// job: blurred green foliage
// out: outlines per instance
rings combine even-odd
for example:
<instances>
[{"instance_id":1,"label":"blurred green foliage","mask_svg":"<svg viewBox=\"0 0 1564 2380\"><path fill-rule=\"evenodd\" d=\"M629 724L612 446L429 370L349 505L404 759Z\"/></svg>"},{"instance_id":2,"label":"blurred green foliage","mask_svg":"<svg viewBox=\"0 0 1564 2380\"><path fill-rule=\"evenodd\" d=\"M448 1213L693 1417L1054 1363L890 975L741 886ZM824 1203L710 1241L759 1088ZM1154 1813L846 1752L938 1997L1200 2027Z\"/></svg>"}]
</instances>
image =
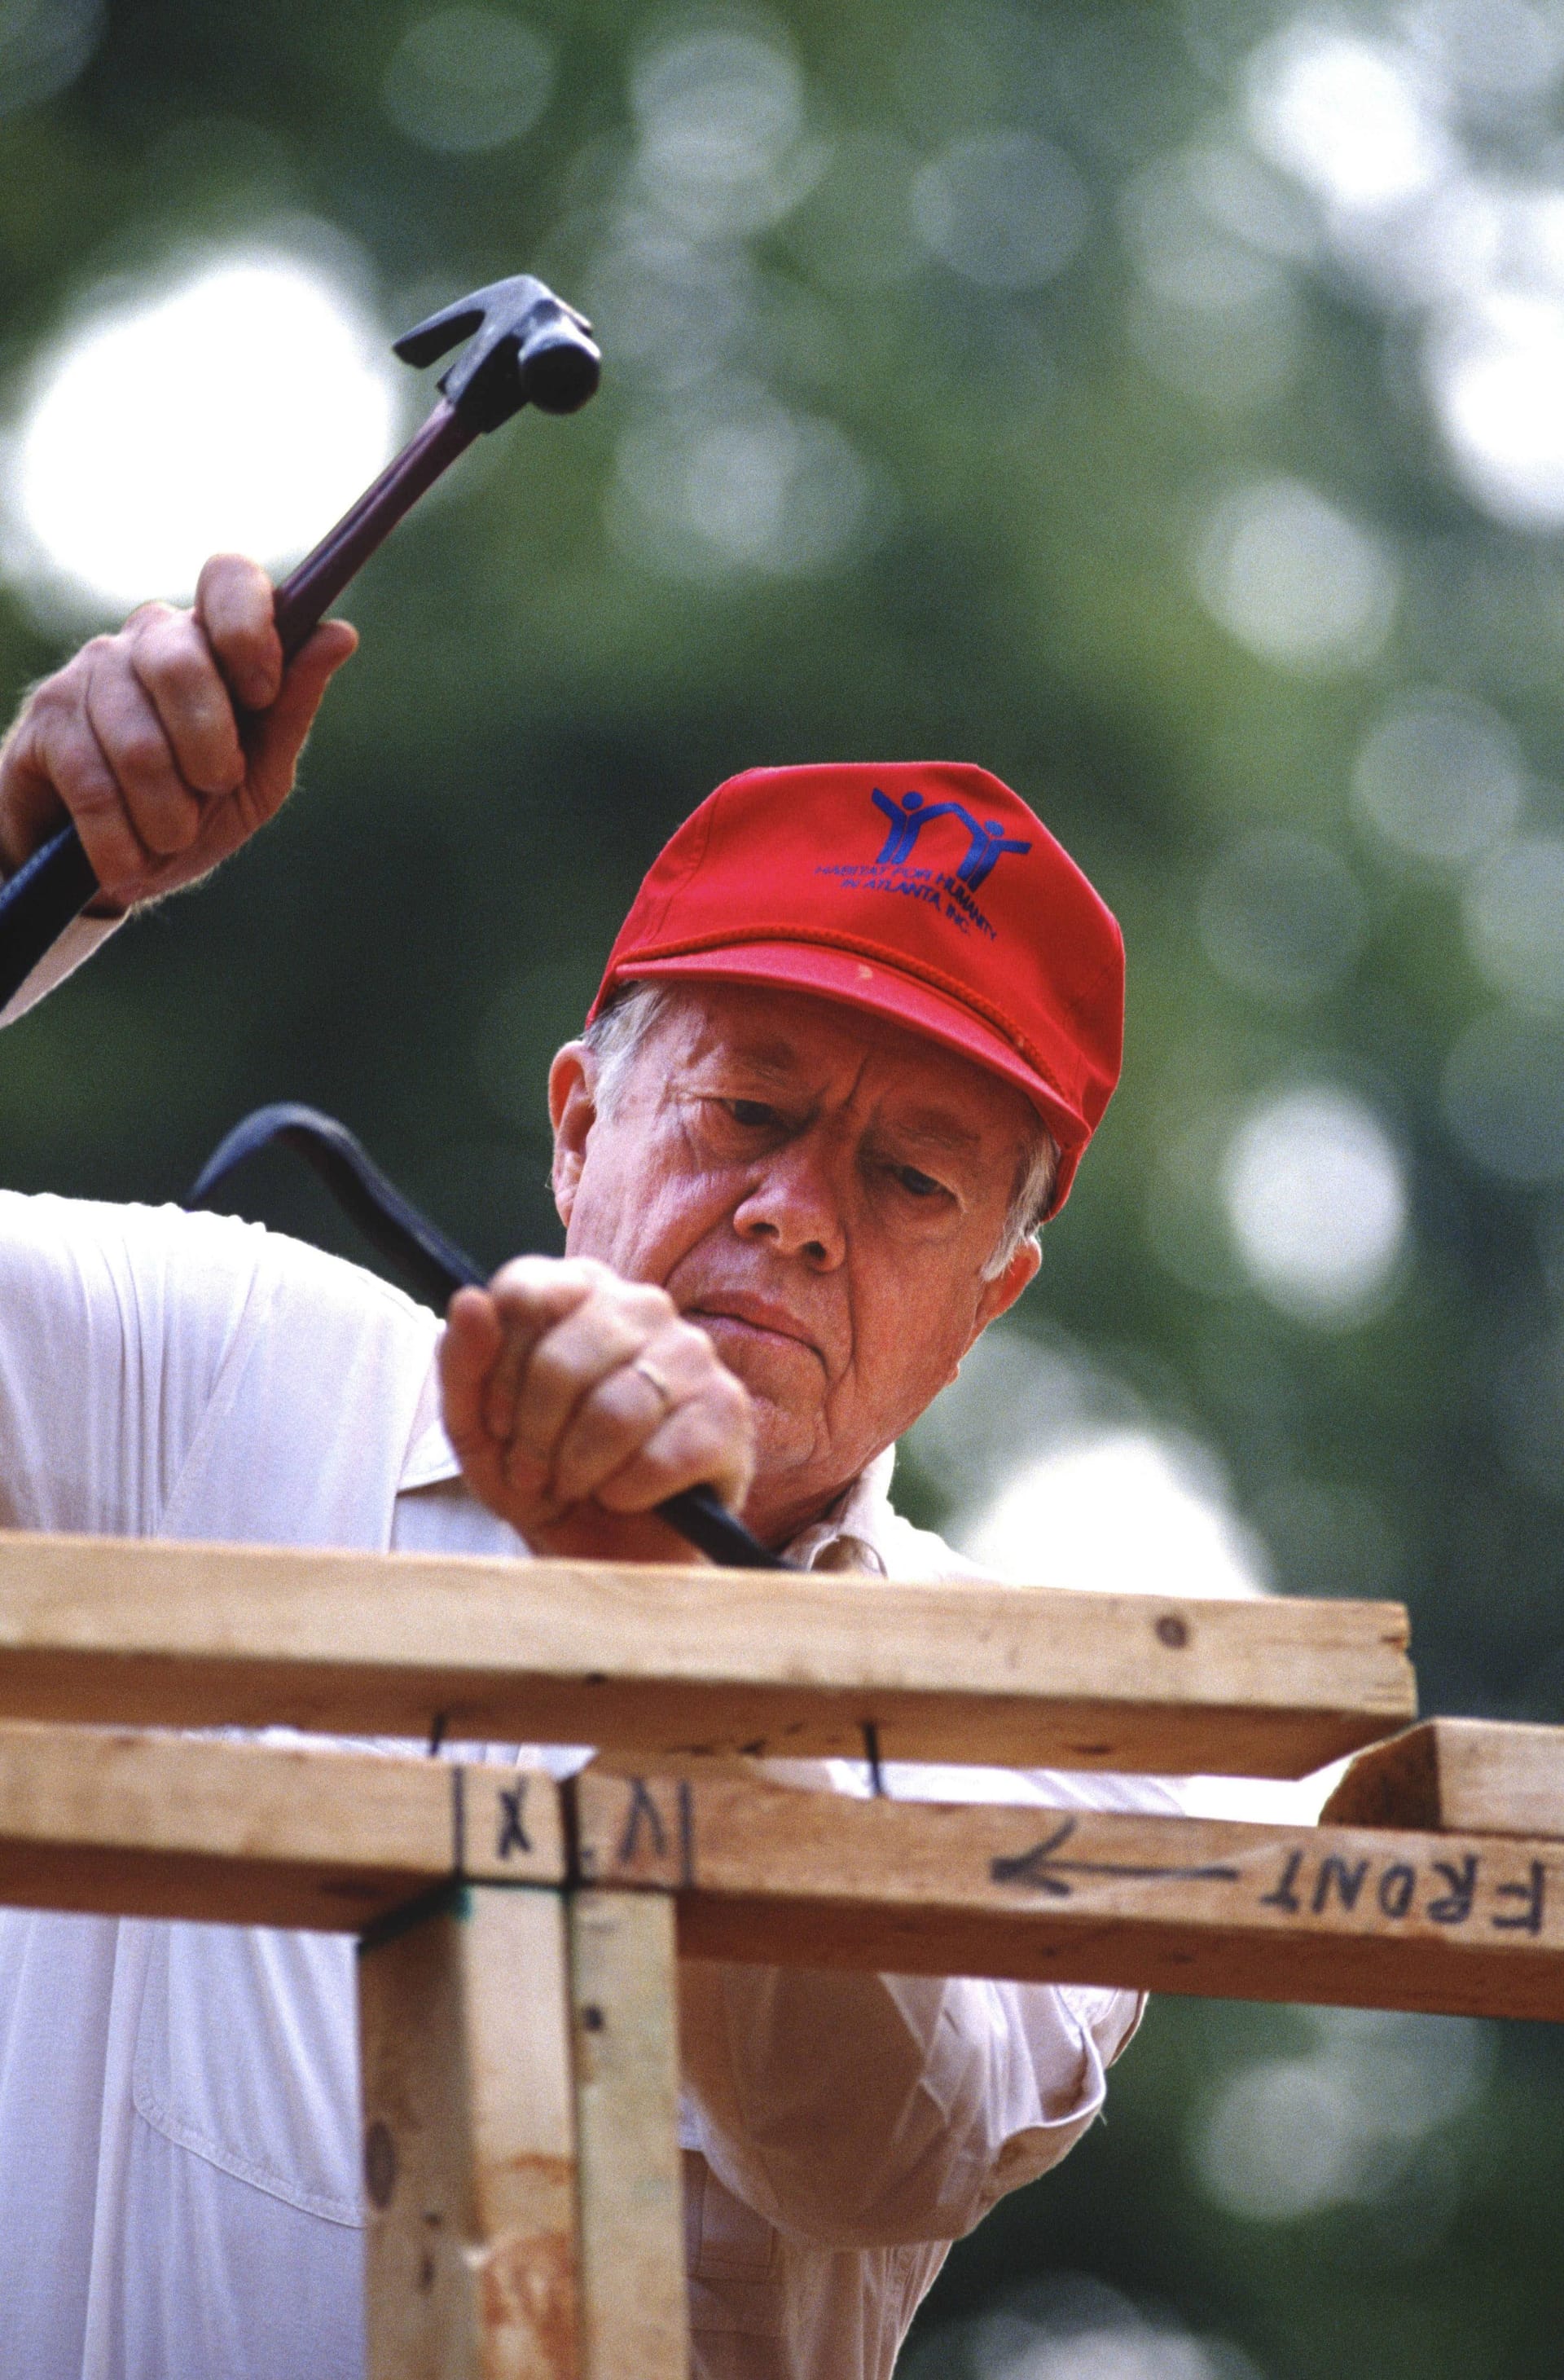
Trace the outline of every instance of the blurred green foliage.
<instances>
[{"instance_id":1,"label":"blurred green foliage","mask_svg":"<svg viewBox=\"0 0 1564 2380\"><path fill-rule=\"evenodd\" d=\"M810 0L693 18L621 0L535 0L525 19L556 69L527 131L487 147L432 146L406 131L410 11L354 0L125 0L61 10L82 63L18 80L0 125L0 366L15 413L36 353L101 285L155 274L192 243L291 245L358 276L390 337L438 299L527 268L594 312L608 360L601 398L576 420L524 419L458 471L373 564L346 606L365 643L327 705L289 813L216 882L141 921L0 1046L0 1165L7 1184L127 1199L176 1196L224 1129L261 1100L298 1097L343 1115L418 1198L484 1258L554 1245L541 1093L548 1053L578 1023L617 920L661 839L719 777L756 762L836 757L977 758L1021 789L1100 885L1125 924L1132 979L1125 1082L1066 1214L1050 1231L1035 1308L1132 1380L1166 1421L1218 1450L1288 1589L1405 1594L1427 1708L1564 1719L1558 1385L1542 1364L1519 1463L1500 1389L1515 1350L1553 1346L1564 1212L1554 1181L1506 1179L1449 1129L1440 1085L1451 1047L1493 1003L1462 942L1461 880L1375 839L1350 793L1362 740L1400 689L1437 684L1509 722L1546 829L1564 771L1564 589L1556 535L1485 515L1451 472L1418 363L1413 319L1309 240L1265 260L1259 315L1158 295L1156 248L1177 206L1156 175L1194 143L1233 142L1245 58L1288 19L1280 8L1113 0L922 12L899 0ZM1193 2142L1224 2081L1297 2037L1289 2013L1161 2006L1116 2082L1109 2125L954 2257L919 2337L1051 2266L1092 2274L1236 2344L1274 2380L1552 2374L1559 2338L1558 2043L1545 2029L1504 2031L1493 2068L1437 2137L1450 2175L1433 2214L1395 2224L1416 2173L1287 2219L1245 2219L1204 2194ZM1330 1329L1269 1301L1237 1265L1218 1212L1224 1133L1273 1087L1341 1084L1380 1116L1410 1184L1409 1252L1379 1305ZM1224 490L1301 481L1374 533L1398 589L1388 631L1330 667L1267 657L1203 602L1192 556ZM1279 992L1212 941L1212 875L1244 835L1279 829L1309 836L1348 870L1362 925L1343 964ZM713 25L784 60L765 171L648 163L670 49ZM951 264L954 199L928 161L1022 134L1073 249L1028 280ZM18 594L0 600L0 674L18 691L74 640ZM247 1192L269 1220L350 1248L309 1187L280 1163ZM1554 172L1559 127L1535 95L1483 134ZM50 16L0 7L0 81L11 41ZM781 531L752 484L781 470ZM938 1520L936 1483L910 1475L908 1494ZM736 475L728 516L700 475Z\"/></svg>"}]
</instances>

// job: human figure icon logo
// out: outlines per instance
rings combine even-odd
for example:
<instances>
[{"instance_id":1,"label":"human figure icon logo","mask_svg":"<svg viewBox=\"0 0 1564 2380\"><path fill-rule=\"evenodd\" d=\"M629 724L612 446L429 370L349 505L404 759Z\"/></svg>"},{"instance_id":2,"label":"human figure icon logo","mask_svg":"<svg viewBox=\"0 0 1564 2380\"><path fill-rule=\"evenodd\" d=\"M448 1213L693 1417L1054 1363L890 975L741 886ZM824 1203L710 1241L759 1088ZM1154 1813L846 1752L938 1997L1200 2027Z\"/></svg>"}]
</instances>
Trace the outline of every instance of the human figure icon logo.
<instances>
[{"instance_id":1,"label":"human figure icon logo","mask_svg":"<svg viewBox=\"0 0 1564 2380\"><path fill-rule=\"evenodd\" d=\"M951 800L929 805L917 791L908 791L897 804L877 787L871 794L873 802L891 822L886 841L879 855L877 865L903 865L910 859L923 828L939 818L955 816L970 836L968 850L954 872L958 880L975 892L992 872L1000 857L1008 852L1024 856L1032 848L1031 842L1005 838L1000 822L992 819L980 823L962 803Z\"/></svg>"}]
</instances>

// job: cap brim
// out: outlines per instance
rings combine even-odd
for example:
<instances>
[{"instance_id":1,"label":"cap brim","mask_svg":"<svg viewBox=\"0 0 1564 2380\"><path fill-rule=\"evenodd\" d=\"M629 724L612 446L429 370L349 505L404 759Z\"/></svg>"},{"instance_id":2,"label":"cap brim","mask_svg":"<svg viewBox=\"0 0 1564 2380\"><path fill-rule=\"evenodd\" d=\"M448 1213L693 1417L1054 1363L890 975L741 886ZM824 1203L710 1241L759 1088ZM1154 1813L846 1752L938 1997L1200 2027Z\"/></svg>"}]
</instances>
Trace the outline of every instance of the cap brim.
<instances>
[{"instance_id":1,"label":"cap brim","mask_svg":"<svg viewBox=\"0 0 1564 2380\"><path fill-rule=\"evenodd\" d=\"M720 949L624 963L616 973L619 982L673 977L756 983L809 992L868 1011L952 1050L1020 1089L1046 1124L1061 1152L1049 1216L1062 1206L1089 1132L1082 1116L1015 1047L967 1008L900 970L827 945L789 941L743 943Z\"/></svg>"}]
</instances>

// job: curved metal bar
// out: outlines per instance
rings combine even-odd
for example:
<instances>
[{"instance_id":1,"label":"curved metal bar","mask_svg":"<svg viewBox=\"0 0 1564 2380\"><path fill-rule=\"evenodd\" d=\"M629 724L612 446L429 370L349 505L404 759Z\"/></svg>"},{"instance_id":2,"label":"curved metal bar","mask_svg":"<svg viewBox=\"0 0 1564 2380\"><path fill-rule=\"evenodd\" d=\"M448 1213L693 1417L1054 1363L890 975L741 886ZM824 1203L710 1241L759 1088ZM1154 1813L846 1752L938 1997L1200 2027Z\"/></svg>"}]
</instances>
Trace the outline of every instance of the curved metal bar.
<instances>
[{"instance_id":1,"label":"curved metal bar","mask_svg":"<svg viewBox=\"0 0 1564 2380\"><path fill-rule=\"evenodd\" d=\"M284 1101L259 1109L241 1120L212 1153L183 1203L189 1210L211 1205L212 1195L242 1163L270 1146L282 1145L303 1156L372 1246L408 1281L421 1299L442 1309L459 1287L484 1284L486 1270L417 1209L339 1121L305 1105ZM708 1559L727 1567L782 1570L791 1566L756 1539L707 1487L679 1492L657 1508L662 1518Z\"/></svg>"}]
</instances>

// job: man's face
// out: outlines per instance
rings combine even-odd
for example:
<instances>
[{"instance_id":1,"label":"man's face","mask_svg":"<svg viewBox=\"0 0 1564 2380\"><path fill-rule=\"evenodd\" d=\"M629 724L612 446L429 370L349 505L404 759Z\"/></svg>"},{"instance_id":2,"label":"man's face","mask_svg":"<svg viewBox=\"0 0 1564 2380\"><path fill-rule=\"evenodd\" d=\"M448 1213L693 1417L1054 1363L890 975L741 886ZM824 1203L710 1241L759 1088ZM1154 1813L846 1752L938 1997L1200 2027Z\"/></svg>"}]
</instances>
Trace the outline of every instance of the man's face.
<instances>
[{"instance_id":1,"label":"man's face","mask_svg":"<svg viewBox=\"0 0 1564 2380\"><path fill-rule=\"evenodd\" d=\"M774 1542L818 1515L873 1456L903 1431L948 1381L980 1330L1016 1297L1037 1269L1037 1250L1024 1243L999 1278L984 1280L1037 1128L1022 1095L957 1055L878 1017L806 994L713 982L681 986L626 1068L607 1113L595 1106L590 1060L576 1042L559 1052L550 1085L556 1135L554 1185L571 1255L597 1257L624 1278L659 1284L703 1328L755 1400L759 1467L746 1517Z\"/></svg>"}]
</instances>

